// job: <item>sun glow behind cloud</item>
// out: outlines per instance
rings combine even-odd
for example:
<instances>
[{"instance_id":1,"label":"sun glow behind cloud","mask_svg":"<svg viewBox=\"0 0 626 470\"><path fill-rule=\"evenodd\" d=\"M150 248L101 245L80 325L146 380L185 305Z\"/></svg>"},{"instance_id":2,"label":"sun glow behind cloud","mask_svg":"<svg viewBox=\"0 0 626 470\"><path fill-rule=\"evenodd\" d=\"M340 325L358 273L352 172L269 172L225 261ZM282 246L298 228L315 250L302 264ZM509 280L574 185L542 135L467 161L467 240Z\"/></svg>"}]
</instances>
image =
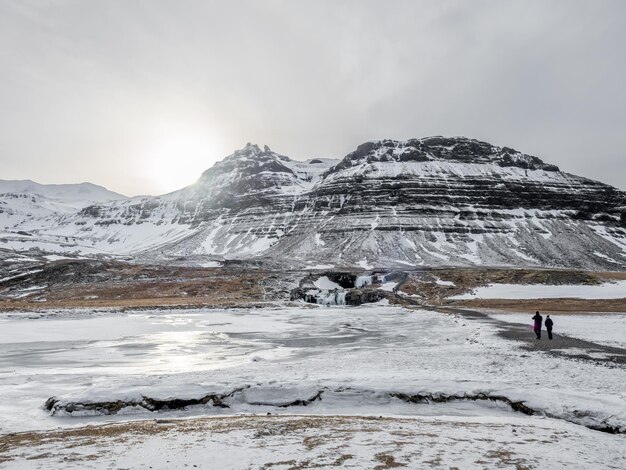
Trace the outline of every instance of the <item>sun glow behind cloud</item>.
<instances>
[{"instance_id":1,"label":"sun glow behind cloud","mask_svg":"<svg viewBox=\"0 0 626 470\"><path fill-rule=\"evenodd\" d=\"M201 125L178 121L160 123L152 130L145 149L142 153L145 167L145 178L151 181L162 194L180 189L195 182L204 170L208 169L221 157L218 153L220 147L218 138L207 128Z\"/></svg>"},{"instance_id":2,"label":"sun glow behind cloud","mask_svg":"<svg viewBox=\"0 0 626 470\"><path fill-rule=\"evenodd\" d=\"M265 144L295 159L322 156L343 157L361 143L370 139L462 135L531 153L567 171L624 187L623 133L626 103L623 84L626 67L621 46L626 41L625 1L511 2L401 1L392 9L387 2L357 0L314 2L227 2L115 1L102 2L38 1L0 1L0 166L3 179L33 179L42 183L94 182L127 195L156 194L193 182L201 172L248 141Z\"/></svg>"}]
</instances>

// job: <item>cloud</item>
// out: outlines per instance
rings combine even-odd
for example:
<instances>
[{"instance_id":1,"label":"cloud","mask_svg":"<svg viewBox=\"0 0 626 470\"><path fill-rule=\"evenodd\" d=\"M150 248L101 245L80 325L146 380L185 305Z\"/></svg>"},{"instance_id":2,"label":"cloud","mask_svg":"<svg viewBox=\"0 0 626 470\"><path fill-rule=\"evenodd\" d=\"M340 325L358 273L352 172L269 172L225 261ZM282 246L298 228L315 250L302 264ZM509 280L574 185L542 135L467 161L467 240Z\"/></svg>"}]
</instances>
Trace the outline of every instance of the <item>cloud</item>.
<instances>
[{"instance_id":1,"label":"cloud","mask_svg":"<svg viewBox=\"0 0 626 470\"><path fill-rule=\"evenodd\" d=\"M202 141L210 139L204 168L251 140L293 157L342 156L364 141L376 138L409 138L436 134L474 137L534 154L569 171L623 187L626 167L621 136L626 124L626 63L621 46L626 43L626 3L619 1L377 1L159 1L119 0L92 2L56 0L52 2L0 1L0 160L4 178L29 178L45 182L92 181L128 194L172 190L146 178L145 168L165 155L155 150L156 135L174 129ZM190 183L202 165L196 156L172 155L172 167L188 166Z\"/></svg>"}]
</instances>

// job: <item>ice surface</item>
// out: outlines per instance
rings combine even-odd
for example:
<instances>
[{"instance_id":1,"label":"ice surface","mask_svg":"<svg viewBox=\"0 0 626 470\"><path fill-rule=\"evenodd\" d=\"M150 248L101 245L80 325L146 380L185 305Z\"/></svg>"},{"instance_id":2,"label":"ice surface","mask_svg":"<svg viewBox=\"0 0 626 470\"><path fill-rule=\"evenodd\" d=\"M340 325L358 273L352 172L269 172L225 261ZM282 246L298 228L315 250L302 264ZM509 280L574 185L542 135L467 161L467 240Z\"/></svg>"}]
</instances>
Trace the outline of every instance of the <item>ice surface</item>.
<instances>
[{"instance_id":1,"label":"ice surface","mask_svg":"<svg viewBox=\"0 0 626 470\"><path fill-rule=\"evenodd\" d=\"M0 315L0 428L0 432L57 427L87 422L120 419L116 416L50 417L41 408L46 399L54 395L62 402L141 400L143 396L163 399L175 397L198 398L210 393L228 393L242 387L250 394L274 394L283 401L311 398L311 390L323 391L321 400L301 408L301 412L327 413L376 411L380 414L416 414L420 409L390 398L390 393L425 393L463 396L484 393L521 401L541 413L584 424L626 426L625 391L626 369L618 365L614 368L521 350L515 344L498 338L491 324L423 310L408 310L389 306L375 305L366 307L290 308L239 310L204 310L91 313L61 312L29 320L26 312ZM233 395L230 410L201 406L168 414L179 415L260 411L242 393ZM136 409L124 419L151 416L146 410ZM277 412L275 404L267 403L262 410Z\"/></svg>"}]
</instances>

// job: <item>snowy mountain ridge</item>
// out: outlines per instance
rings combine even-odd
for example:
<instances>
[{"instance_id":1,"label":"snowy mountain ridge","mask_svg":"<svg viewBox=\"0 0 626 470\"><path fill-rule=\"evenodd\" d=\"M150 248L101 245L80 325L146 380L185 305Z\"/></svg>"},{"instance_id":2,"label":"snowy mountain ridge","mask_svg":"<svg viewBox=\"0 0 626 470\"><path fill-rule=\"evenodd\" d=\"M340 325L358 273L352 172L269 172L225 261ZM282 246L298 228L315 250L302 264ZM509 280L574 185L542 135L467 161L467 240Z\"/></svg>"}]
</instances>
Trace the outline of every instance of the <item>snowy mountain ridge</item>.
<instances>
[{"instance_id":1,"label":"snowy mountain ridge","mask_svg":"<svg viewBox=\"0 0 626 470\"><path fill-rule=\"evenodd\" d=\"M125 200L127 197L91 183L69 184L42 184L29 180L0 180L0 229L9 229L17 227L29 222L35 222L44 218L62 214L70 214L90 205Z\"/></svg>"},{"instance_id":2,"label":"snowy mountain ridge","mask_svg":"<svg viewBox=\"0 0 626 470\"><path fill-rule=\"evenodd\" d=\"M626 194L610 186L564 172L534 156L467 138L432 137L402 141L382 140L364 143L341 160L323 159L297 161L250 143L205 171L195 184L163 196L127 198L111 202L98 202L72 212L49 211L6 226L0 247L22 251L33 247L56 252L125 254L155 261L166 257L260 258L302 267L321 263L341 266L382 267L391 265L418 266L460 265L549 266L600 269L626 269ZM16 204L0 198L9 208Z\"/></svg>"},{"instance_id":3,"label":"snowy mountain ridge","mask_svg":"<svg viewBox=\"0 0 626 470\"><path fill-rule=\"evenodd\" d=\"M42 184L29 180L0 180L0 194L21 194L36 195L57 201L62 204L73 205L76 207L83 207L93 203L127 199L127 197L109 190L101 186L86 182L75 184Z\"/></svg>"}]
</instances>

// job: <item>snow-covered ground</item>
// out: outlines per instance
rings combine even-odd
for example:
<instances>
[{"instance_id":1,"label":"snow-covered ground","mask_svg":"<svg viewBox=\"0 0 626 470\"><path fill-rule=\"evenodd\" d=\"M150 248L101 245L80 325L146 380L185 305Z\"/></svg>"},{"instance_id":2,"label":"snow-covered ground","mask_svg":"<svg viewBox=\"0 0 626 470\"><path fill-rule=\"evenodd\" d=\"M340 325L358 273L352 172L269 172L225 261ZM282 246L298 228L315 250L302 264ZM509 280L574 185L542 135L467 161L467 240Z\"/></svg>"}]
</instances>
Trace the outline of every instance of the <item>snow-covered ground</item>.
<instances>
[{"instance_id":1,"label":"snow-covered ground","mask_svg":"<svg viewBox=\"0 0 626 470\"><path fill-rule=\"evenodd\" d=\"M554 323L553 334L561 334L605 345L626 348L626 315L617 314L605 315L594 314L592 315L550 315ZM530 314L489 314L494 318L506 322L526 324L532 327L533 322Z\"/></svg>"},{"instance_id":2,"label":"snow-covered ground","mask_svg":"<svg viewBox=\"0 0 626 470\"><path fill-rule=\"evenodd\" d=\"M322 468L381 469L398 467L416 469L541 469L560 470L623 469L625 461L622 436L608 435L567 423L511 417L406 417L398 418L315 416L241 416L221 419L148 421L144 423L111 425L104 428L84 429L77 433L48 433L41 439L23 440L20 446L7 445L6 457L21 456L16 460L4 462L3 469L10 470L38 468L62 469L155 469L192 468L221 470L232 469L299 469Z\"/></svg>"},{"instance_id":3,"label":"snow-covered ground","mask_svg":"<svg viewBox=\"0 0 626 470\"><path fill-rule=\"evenodd\" d=\"M318 279L314 282L314 285L319 289L332 290L337 289L341 289L340 285L330 280L327 276L323 276Z\"/></svg>"},{"instance_id":4,"label":"snow-covered ground","mask_svg":"<svg viewBox=\"0 0 626 470\"><path fill-rule=\"evenodd\" d=\"M532 285L508 284L493 284L475 289L471 293L450 297L450 300L462 300L479 298L486 299L526 299L559 298L604 299L626 299L626 280L622 280L598 285L546 285L542 284Z\"/></svg>"},{"instance_id":5,"label":"snow-covered ground","mask_svg":"<svg viewBox=\"0 0 626 470\"><path fill-rule=\"evenodd\" d=\"M578 424L626 429L626 368L618 363L615 367L523 350L514 343L498 338L491 324L428 311L386 306L340 307L120 312L61 311L51 314L13 313L0 315L0 435L16 431L39 430L124 420L250 413L340 415L402 416L417 420L405 426L408 433L433 433L457 426L459 438L481 437L491 440L478 445L478 450L523 451L523 447L496 436L498 426L519 426L544 437L566 433L552 449L556 452L590 442L598 443L586 449L587 461L606 469L607 451L623 458L624 438L586 429ZM213 401L183 410L151 412L138 405L122 409L118 415L103 416L85 408L68 415L61 406L54 417L42 408L45 401L55 395L59 404L125 401L139 403L144 399L200 398L210 394L221 395L227 408L213 407ZM455 401L441 404L411 403L402 397L421 395L474 397L481 393L499 400ZM538 412L534 417L514 412L502 399L522 403ZM238 434L216 438L206 452L224 449ZM161 442L155 436L138 451L131 446L127 452L146 455ZM238 443L244 455L253 455L256 443L244 440ZM424 417L443 420L444 424L434 425ZM192 437L181 433L180 443ZM355 439L366 439L361 433Z\"/></svg>"}]
</instances>

